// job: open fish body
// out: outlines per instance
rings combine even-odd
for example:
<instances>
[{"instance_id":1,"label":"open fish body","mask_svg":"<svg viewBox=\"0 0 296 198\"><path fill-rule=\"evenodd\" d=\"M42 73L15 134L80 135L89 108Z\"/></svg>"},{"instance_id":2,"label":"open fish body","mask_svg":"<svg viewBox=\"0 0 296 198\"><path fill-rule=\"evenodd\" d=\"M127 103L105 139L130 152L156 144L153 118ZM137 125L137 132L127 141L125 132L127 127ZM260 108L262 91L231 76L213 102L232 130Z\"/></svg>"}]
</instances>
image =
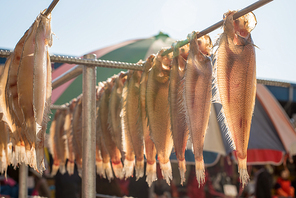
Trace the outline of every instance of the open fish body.
<instances>
[{"instance_id":1,"label":"open fish body","mask_svg":"<svg viewBox=\"0 0 296 198\"><path fill-rule=\"evenodd\" d=\"M36 151L35 157L31 157L34 161L28 162L32 167L42 173L45 168L44 165L44 156L43 152L44 146L44 133L46 129L46 125L48 120L49 107L46 108L47 99L52 96L47 94L49 93L48 89L51 89L51 84L49 87L48 78L49 75L51 81L51 71L48 75L49 67L51 67L49 60L48 49L51 45L51 28L50 26L51 16L44 16L40 14L35 21L29 30L24 44L19 66L17 76L17 83L18 103L23 115L23 120L22 127L25 135L23 135L30 145L33 153Z\"/></svg>"},{"instance_id":2,"label":"open fish body","mask_svg":"<svg viewBox=\"0 0 296 198\"><path fill-rule=\"evenodd\" d=\"M186 119L192 143L193 143L193 149L195 157L196 174L197 180L200 186L205 181L204 170L203 152L204 140L205 135L208 125L209 120L211 103L212 91L212 70L211 59L208 57L210 49L212 46L211 40L209 36L206 35L198 39L193 38L190 42L190 49L186 66L185 77L185 83L184 81L185 90L184 95L186 112Z\"/></svg>"},{"instance_id":3,"label":"open fish body","mask_svg":"<svg viewBox=\"0 0 296 198\"><path fill-rule=\"evenodd\" d=\"M140 130L139 121L138 123L139 117L139 104L140 90L139 92L140 80L142 72L143 71L134 71L129 81L127 90L128 88L126 103L126 109L128 124L128 132L130 133L131 141L136 158L136 163L135 167L136 171L136 178L138 179L144 175L144 140L142 130Z\"/></svg>"},{"instance_id":4,"label":"open fish body","mask_svg":"<svg viewBox=\"0 0 296 198\"><path fill-rule=\"evenodd\" d=\"M249 13L233 21L233 14L236 13L231 11L225 14L224 25L224 32L220 37L216 54L217 58L216 63L217 74L216 75L218 96L222 105L223 110L222 111L225 118L225 122L228 129L233 140L234 146L237 152L238 166L241 181L243 186L246 184L249 178L246 167L247 157L247 152L252 116L255 102L256 90L256 72L255 49L250 33L257 23L253 13Z\"/></svg>"},{"instance_id":5,"label":"open fish body","mask_svg":"<svg viewBox=\"0 0 296 198\"><path fill-rule=\"evenodd\" d=\"M16 144L20 143L19 145L24 145L20 142L26 141L26 139L24 135L21 131L22 124L24 121L23 115L18 103L17 81L17 75L19 67L21 56L23 51L24 43L28 35L28 29L23 36L16 45L13 52L10 56L11 56L11 62L9 67L8 76L5 92L6 101L6 105L11 115L13 120L12 121L13 123L16 127L16 131L12 132L14 134L13 138L15 139L15 146L18 147ZM27 145L27 148L29 151L27 151L27 155L24 153L20 153L17 155L21 156L21 159L27 158L31 157L30 154L30 147L28 143L29 142L25 143L23 144ZM18 148L15 150L20 150L18 151L24 150L19 148ZM17 160L21 162L23 160Z\"/></svg>"},{"instance_id":6,"label":"open fish body","mask_svg":"<svg viewBox=\"0 0 296 198\"><path fill-rule=\"evenodd\" d=\"M144 67L145 69L143 73L142 73L140 85L139 90L140 88L139 109L139 119L138 121L140 126L140 130L142 130L141 134L142 133L144 137L145 155L147 163L146 166L146 181L150 187L152 183L152 182L157 180L156 169L156 149L154 144L152 140L151 141L150 132L148 126L148 122L146 108L146 91L148 76L148 72L151 68L155 57L154 55L150 55L152 56L148 57L145 63Z\"/></svg>"},{"instance_id":7,"label":"open fish body","mask_svg":"<svg viewBox=\"0 0 296 198\"><path fill-rule=\"evenodd\" d=\"M73 149L75 156L75 161L77 166L78 172L81 177L82 173L82 93L77 99L77 103L73 111L72 128L73 132L73 140L72 138Z\"/></svg>"},{"instance_id":8,"label":"open fish body","mask_svg":"<svg viewBox=\"0 0 296 198\"><path fill-rule=\"evenodd\" d=\"M133 74L134 70L129 70L127 74L127 78L124 84L122 93L121 104L121 114L120 112L122 130L123 136L123 142L122 142L124 149L125 154L124 157L125 157L124 162L124 166L125 178L131 177L133 175L135 162L135 155L132 143L132 138L129 132L128 122L127 109L127 102L128 86L130 79Z\"/></svg>"},{"instance_id":9,"label":"open fish body","mask_svg":"<svg viewBox=\"0 0 296 198\"><path fill-rule=\"evenodd\" d=\"M185 151L187 143L188 137L188 130L186 122L184 110L184 106L183 89L184 89L183 80L185 73L186 60L179 54L179 49L176 49L172 63L170 74L169 91L169 96L170 118L171 128L174 145L174 148L178 162L181 179L181 185L185 180L186 165L185 158ZM177 52L176 54L176 50L178 50Z\"/></svg>"},{"instance_id":10,"label":"open fish body","mask_svg":"<svg viewBox=\"0 0 296 198\"><path fill-rule=\"evenodd\" d=\"M74 164L75 156L73 146L73 130L72 125L73 115L74 109L77 103L77 99L76 98L72 100L67 111L67 114L65 118L64 129L66 133L67 137L68 145L68 151L67 155L68 159L67 166L67 171L69 175L75 174L74 173Z\"/></svg>"},{"instance_id":11,"label":"open fish body","mask_svg":"<svg viewBox=\"0 0 296 198\"><path fill-rule=\"evenodd\" d=\"M121 72L116 79L110 95L109 108L108 119L108 123L110 127L110 131L113 139L116 144L117 148L121 151L122 155L124 154L123 141L123 135L121 125L121 120L120 116L121 108L121 102L122 92L125 80L126 80L126 73L122 72Z\"/></svg>"},{"instance_id":12,"label":"open fish body","mask_svg":"<svg viewBox=\"0 0 296 198\"><path fill-rule=\"evenodd\" d=\"M114 177L111 166L110 161L110 156L103 142L102 134L101 121L99 109L100 104L102 96L104 92L104 87L106 83L106 82L102 83L99 83L96 96L96 116L97 114L96 123L96 159L97 173L105 178L107 177L107 178L110 182ZM100 160L102 160L102 165L100 164Z\"/></svg>"},{"instance_id":13,"label":"open fish body","mask_svg":"<svg viewBox=\"0 0 296 198\"><path fill-rule=\"evenodd\" d=\"M171 60L167 57L162 57L161 55L163 51L162 49L156 56L154 60L152 68L149 72L148 77L146 93L146 109L148 117L148 122L150 131L150 135L155 145L162 174L167 183L169 184L172 177L172 171L170 162L169 158L172 150L173 145L173 141L170 129L169 107L168 100L169 79L170 65Z\"/></svg>"},{"instance_id":14,"label":"open fish body","mask_svg":"<svg viewBox=\"0 0 296 198\"><path fill-rule=\"evenodd\" d=\"M102 83L100 82L96 88L96 162L97 174L98 174L103 177L106 178L106 176L105 172L112 172L112 170L110 164L110 157L108 153L107 154L106 153L107 157L105 156L107 162L105 163L109 164L110 170L104 170L104 164L102 154L102 143L101 145L102 134L100 122L99 105L100 99L104 90L104 83ZM107 177L110 181L112 177L113 179L113 172L111 178ZM106 165L105 167L107 167Z\"/></svg>"},{"instance_id":15,"label":"open fish body","mask_svg":"<svg viewBox=\"0 0 296 198\"><path fill-rule=\"evenodd\" d=\"M109 79L104 87L104 92L101 97L99 105L100 123L102 132L102 136L103 142L110 156L114 173L116 177L122 179L124 176L123 167L121 161L121 153L120 151L113 140L109 129L110 129L108 122L109 102L111 91L114 84L114 77Z\"/></svg>"}]
</instances>

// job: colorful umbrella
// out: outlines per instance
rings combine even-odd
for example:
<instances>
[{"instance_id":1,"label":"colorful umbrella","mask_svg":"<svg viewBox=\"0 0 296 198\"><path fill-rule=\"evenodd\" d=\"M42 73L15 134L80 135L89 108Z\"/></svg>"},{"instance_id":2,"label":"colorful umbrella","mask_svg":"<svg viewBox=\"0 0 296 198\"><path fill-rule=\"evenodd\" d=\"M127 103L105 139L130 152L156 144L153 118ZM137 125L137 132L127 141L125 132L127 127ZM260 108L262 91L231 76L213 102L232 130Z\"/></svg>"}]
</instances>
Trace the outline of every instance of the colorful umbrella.
<instances>
[{"instance_id":1,"label":"colorful umbrella","mask_svg":"<svg viewBox=\"0 0 296 198\"><path fill-rule=\"evenodd\" d=\"M285 113L282 108L265 86L258 84L256 103L252 123L248 151L248 164L259 164L270 163L276 165L282 163L284 153L296 154L296 135ZM165 34L159 33L158 35L145 39L132 40L108 47L92 52L99 58L103 60L110 60L134 63L141 59L144 60L151 54L155 53L163 47L169 47L175 41ZM205 164L209 166L216 164L221 155L226 155L232 152L226 135L223 131L223 124L221 120L217 120L217 116L220 111L221 105L213 103L212 107L208 130L205 138L204 153ZM52 101L55 104L63 104L78 96L82 91L82 74L76 78L53 90ZM103 81L115 74L119 73L120 69L97 68L97 82ZM75 65L64 64L53 71L53 80ZM187 162L194 163L194 156L191 150L187 149L185 157ZM174 152L171 157L171 160L177 160ZM188 148L192 148L189 144Z\"/></svg>"}]
</instances>

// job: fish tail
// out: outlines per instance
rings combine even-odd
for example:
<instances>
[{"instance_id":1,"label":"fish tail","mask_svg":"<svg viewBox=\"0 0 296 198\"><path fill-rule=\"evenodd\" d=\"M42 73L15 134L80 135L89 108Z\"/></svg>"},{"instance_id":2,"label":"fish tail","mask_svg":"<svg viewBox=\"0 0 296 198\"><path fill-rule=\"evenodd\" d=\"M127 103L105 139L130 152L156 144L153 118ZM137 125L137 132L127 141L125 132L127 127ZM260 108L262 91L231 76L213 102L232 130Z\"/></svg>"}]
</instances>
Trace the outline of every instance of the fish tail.
<instances>
[{"instance_id":1,"label":"fish tail","mask_svg":"<svg viewBox=\"0 0 296 198\"><path fill-rule=\"evenodd\" d=\"M65 174L66 170L65 165L64 163L61 163L59 167L59 170L61 174Z\"/></svg>"},{"instance_id":2,"label":"fish tail","mask_svg":"<svg viewBox=\"0 0 296 198\"><path fill-rule=\"evenodd\" d=\"M55 164L52 165L52 170L51 175L54 176L55 176L59 168L59 165Z\"/></svg>"},{"instance_id":3,"label":"fish tail","mask_svg":"<svg viewBox=\"0 0 296 198\"><path fill-rule=\"evenodd\" d=\"M103 162L103 167L105 174L104 173L103 177L106 178L106 176L109 181L110 182L114 177L110 163L111 162L105 162L107 163Z\"/></svg>"},{"instance_id":4,"label":"fish tail","mask_svg":"<svg viewBox=\"0 0 296 198\"><path fill-rule=\"evenodd\" d=\"M199 160L201 159L197 160L195 160L196 176L197 181L198 181L199 187L199 189L201 185L205 183L205 172L204 165L204 161L203 159Z\"/></svg>"},{"instance_id":5,"label":"fish tail","mask_svg":"<svg viewBox=\"0 0 296 198\"><path fill-rule=\"evenodd\" d=\"M69 160L68 159L67 166L67 171L69 175L73 175L74 171L74 162Z\"/></svg>"},{"instance_id":6,"label":"fish tail","mask_svg":"<svg viewBox=\"0 0 296 198\"><path fill-rule=\"evenodd\" d=\"M166 162L168 163L159 163L160 165L161 170L163 178L165 179L168 185L170 185L170 180L172 180L172 170L170 161Z\"/></svg>"},{"instance_id":7,"label":"fish tail","mask_svg":"<svg viewBox=\"0 0 296 198\"><path fill-rule=\"evenodd\" d=\"M117 178L122 179L124 178L124 170L121 162L119 163L113 163L112 161L112 166L114 173Z\"/></svg>"},{"instance_id":8,"label":"fish tail","mask_svg":"<svg viewBox=\"0 0 296 198\"><path fill-rule=\"evenodd\" d=\"M243 189L244 187L248 182L249 180L249 176L247 170L247 157L243 158L243 159L238 156L237 158L238 162L238 171L240 176L240 180L242 184Z\"/></svg>"},{"instance_id":9,"label":"fish tail","mask_svg":"<svg viewBox=\"0 0 296 198\"><path fill-rule=\"evenodd\" d=\"M136 172L136 180L137 180L142 177L144 176L144 159L142 160L136 160L136 164L135 168Z\"/></svg>"},{"instance_id":10,"label":"fish tail","mask_svg":"<svg viewBox=\"0 0 296 198\"><path fill-rule=\"evenodd\" d=\"M132 176L133 174L134 167L135 163L135 160L131 160L131 161L126 158L125 158L124 162L124 166L125 178L126 179Z\"/></svg>"},{"instance_id":11,"label":"fish tail","mask_svg":"<svg viewBox=\"0 0 296 198\"><path fill-rule=\"evenodd\" d=\"M149 187L151 186L153 182L157 180L156 167L156 162L152 163L154 164L148 163L146 165L146 181Z\"/></svg>"},{"instance_id":12,"label":"fish tail","mask_svg":"<svg viewBox=\"0 0 296 198\"><path fill-rule=\"evenodd\" d=\"M103 162L101 161L96 161L96 171L98 175L103 176L104 172L103 166Z\"/></svg>"},{"instance_id":13,"label":"fish tail","mask_svg":"<svg viewBox=\"0 0 296 198\"><path fill-rule=\"evenodd\" d=\"M179 172L180 172L181 180L181 185L183 185L183 184L186 180L185 176L186 168L186 163L185 159L181 160L178 160Z\"/></svg>"}]
</instances>

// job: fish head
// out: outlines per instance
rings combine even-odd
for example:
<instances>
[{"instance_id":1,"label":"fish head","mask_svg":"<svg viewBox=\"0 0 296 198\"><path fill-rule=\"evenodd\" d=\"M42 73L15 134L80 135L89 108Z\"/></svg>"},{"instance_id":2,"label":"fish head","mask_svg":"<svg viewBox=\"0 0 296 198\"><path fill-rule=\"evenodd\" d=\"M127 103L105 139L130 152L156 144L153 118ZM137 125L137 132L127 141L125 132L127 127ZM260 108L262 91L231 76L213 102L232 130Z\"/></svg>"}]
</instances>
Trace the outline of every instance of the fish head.
<instances>
[{"instance_id":1,"label":"fish head","mask_svg":"<svg viewBox=\"0 0 296 198\"><path fill-rule=\"evenodd\" d=\"M166 56L162 56L162 54L164 51L164 49L162 49L156 56L153 62L153 66L152 67L155 74L156 80L161 83L166 83L169 79L169 75L171 66L171 62L172 62L171 56L165 55Z\"/></svg>"},{"instance_id":2,"label":"fish head","mask_svg":"<svg viewBox=\"0 0 296 198\"><path fill-rule=\"evenodd\" d=\"M257 21L255 15L251 12L248 13L242 16L235 20L233 20L233 15L237 12L235 11L230 11L224 14L224 32L232 41L235 45L246 45L253 41L251 41L250 33L255 27L257 23Z\"/></svg>"},{"instance_id":3,"label":"fish head","mask_svg":"<svg viewBox=\"0 0 296 198\"><path fill-rule=\"evenodd\" d=\"M153 62L153 61L155 57L155 55L153 54L151 55L147 58L145 63L144 66L144 70L146 73L151 69Z\"/></svg>"},{"instance_id":4,"label":"fish head","mask_svg":"<svg viewBox=\"0 0 296 198\"><path fill-rule=\"evenodd\" d=\"M47 45L51 47L52 45L52 39L51 22L51 14L50 14L46 16L44 14L46 10L46 9L37 17L40 17L40 21L39 26L42 25L42 28L44 28L45 42Z\"/></svg>"}]
</instances>

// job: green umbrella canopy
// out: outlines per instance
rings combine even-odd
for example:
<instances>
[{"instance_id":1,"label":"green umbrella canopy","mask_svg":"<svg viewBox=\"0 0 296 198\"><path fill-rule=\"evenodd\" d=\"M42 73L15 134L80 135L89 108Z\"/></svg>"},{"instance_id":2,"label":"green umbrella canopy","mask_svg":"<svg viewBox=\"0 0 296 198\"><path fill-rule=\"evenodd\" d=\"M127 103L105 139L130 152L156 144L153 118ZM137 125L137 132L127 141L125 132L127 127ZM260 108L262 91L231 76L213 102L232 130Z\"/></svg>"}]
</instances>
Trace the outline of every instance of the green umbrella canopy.
<instances>
[{"instance_id":1,"label":"green umbrella canopy","mask_svg":"<svg viewBox=\"0 0 296 198\"><path fill-rule=\"evenodd\" d=\"M140 39L123 42L115 45L111 46L92 52L92 54L96 54L98 59L135 63L139 61L140 59L145 60L149 55L157 53L162 47L170 47L175 40L171 39L167 34L161 32L157 35L146 39ZM82 93L82 75L79 76L60 87L54 90L52 94L52 103L60 105L68 102ZM106 80L113 75L118 73L123 70L116 69L97 67L97 83L101 82ZM53 72L53 79L73 67L73 65L63 64Z\"/></svg>"}]
</instances>

